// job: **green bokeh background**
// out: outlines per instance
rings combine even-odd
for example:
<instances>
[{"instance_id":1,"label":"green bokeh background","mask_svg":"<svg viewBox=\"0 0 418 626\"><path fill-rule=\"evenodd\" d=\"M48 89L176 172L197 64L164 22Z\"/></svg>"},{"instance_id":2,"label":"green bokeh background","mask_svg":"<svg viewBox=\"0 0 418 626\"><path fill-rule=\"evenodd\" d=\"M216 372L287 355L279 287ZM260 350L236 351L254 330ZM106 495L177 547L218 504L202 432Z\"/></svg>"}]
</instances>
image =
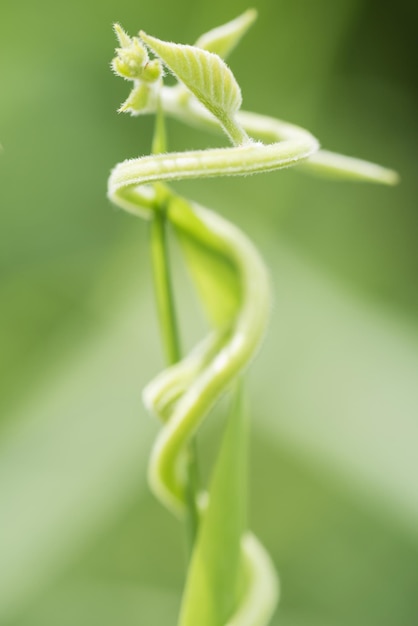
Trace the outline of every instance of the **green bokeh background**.
<instances>
[{"instance_id":1,"label":"green bokeh background","mask_svg":"<svg viewBox=\"0 0 418 626\"><path fill-rule=\"evenodd\" d=\"M231 219L252 236L271 268L275 302L268 338L251 371L253 430L251 464L251 525L272 553L282 580L282 602L273 623L285 626L414 626L418 615L418 347L417 86L413 44L416 36L418 4L405 0L389 5L373 0L294 0L290 2L258 1L259 19L229 62L243 90L244 108L276 116L308 127L326 147L398 169L403 182L396 188L315 179L294 170L241 179L201 181L177 184L178 189ZM174 626L184 577L184 543L181 529L149 494L145 481L147 458L157 428L141 406L140 389L164 365L152 298L146 224L113 208L106 199L106 180L111 167L120 160L149 152L153 119L118 116L115 111L127 93L127 85L108 70L115 43L110 25L117 20L132 34L141 28L163 39L192 43L201 33L232 18L248 7L242 0L144 3L76 0L70 3L2 1L0 12L0 300L0 626ZM204 326L174 248L184 346L191 346ZM177 149L216 145L217 139L170 122L170 145ZM219 409L198 442L207 465L215 448L223 413Z\"/></svg>"}]
</instances>

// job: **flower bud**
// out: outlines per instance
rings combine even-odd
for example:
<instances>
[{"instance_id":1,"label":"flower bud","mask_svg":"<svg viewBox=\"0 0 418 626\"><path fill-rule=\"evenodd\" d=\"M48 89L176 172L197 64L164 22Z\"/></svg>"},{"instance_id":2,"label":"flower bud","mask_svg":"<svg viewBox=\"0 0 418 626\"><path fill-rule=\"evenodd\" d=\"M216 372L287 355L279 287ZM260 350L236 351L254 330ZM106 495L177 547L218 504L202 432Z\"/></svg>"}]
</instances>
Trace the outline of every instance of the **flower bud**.
<instances>
[{"instance_id":1,"label":"flower bud","mask_svg":"<svg viewBox=\"0 0 418 626\"><path fill-rule=\"evenodd\" d=\"M118 112L128 112L133 115L137 115L140 113L145 111L149 105L152 94L152 88L144 82L137 82L135 86L132 90L126 101L120 107Z\"/></svg>"},{"instance_id":2,"label":"flower bud","mask_svg":"<svg viewBox=\"0 0 418 626\"><path fill-rule=\"evenodd\" d=\"M161 64L157 58L148 62L144 67L142 77L143 80L149 82L154 82L161 77L163 73Z\"/></svg>"},{"instance_id":3,"label":"flower bud","mask_svg":"<svg viewBox=\"0 0 418 626\"><path fill-rule=\"evenodd\" d=\"M115 24L114 28L120 47L116 48L116 56L112 61L112 67L115 73L127 80L132 80L134 84L133 88L128 98L121 106L119 112L129 112L133 115L148 112L155 110L157 95L161 82L160 80L163 74L162 66L159 60L156 59L150 60L146 48L137 37L131 37L123 30L119 24Z\"/></svg>"}]
</instances>

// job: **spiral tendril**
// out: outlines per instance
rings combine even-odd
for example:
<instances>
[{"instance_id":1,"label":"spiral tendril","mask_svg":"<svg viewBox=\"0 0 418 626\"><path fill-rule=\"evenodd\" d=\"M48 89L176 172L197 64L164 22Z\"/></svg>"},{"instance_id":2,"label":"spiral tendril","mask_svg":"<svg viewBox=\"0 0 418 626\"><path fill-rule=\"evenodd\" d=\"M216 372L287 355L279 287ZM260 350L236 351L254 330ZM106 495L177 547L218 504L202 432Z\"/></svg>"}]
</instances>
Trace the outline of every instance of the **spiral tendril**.
<instances>
[{"instance_id":1,"label":"spiral tendril","mask_svg":"<svg viewBox=\"0 0 418 626\"><path fill-rule=\"evenodd\" d=\"M243 175L269 171L304 163L306 167L343 177L348 176L391 184L398 180L394 172L369 163L319 150L319 142L306 130L276 119L247 112L219 112L224 100L228 105L228 81L234 80L228 68L224 90L217 94L210 67L215 55L190 46L167 44L141 33L142 39L130 39L118 25L115 30L121 46L112 67L124 77L134 81L133 93L120 109L136 114L159 110L186 123L211 130L223 130L235 144L226 148L154 154L120 162L111 173L108 185L108 196L118 207L150 220L161 211L179 234L226 260L233 271L239 296L239 306L231 308L227 319L213 320L212 332L189 355L160 373L143 391L145 406L162 420L163 427L154 445L149 466L149 481L152 489L161 502L177 516L184 519L187 507L187 448L211 408L248 365L262 342L269 316L271 296L268 272L258 252L250 241L237 227L210 210L182 198L162 183L185 179ZM264 626L270 620L278 595L277 577L269 556L252 533L245 533L241 541L243 560L249 572L247 592L225 626ZM173 71L180 81L174 86L163 86L161 61ZM146 69L149 62L147 47L156 55L151 73ZM222 49L229 49L228 33L221 28ZM217 79L222 80L223 62L216 57ZM217 48L216 36L208 35L208 47ZM241 36L244 26L239 22L237 28ZM195 91L193 73L198 73ZM254 18L246 14L246 24Z\"/></svg>"}]
</instances>

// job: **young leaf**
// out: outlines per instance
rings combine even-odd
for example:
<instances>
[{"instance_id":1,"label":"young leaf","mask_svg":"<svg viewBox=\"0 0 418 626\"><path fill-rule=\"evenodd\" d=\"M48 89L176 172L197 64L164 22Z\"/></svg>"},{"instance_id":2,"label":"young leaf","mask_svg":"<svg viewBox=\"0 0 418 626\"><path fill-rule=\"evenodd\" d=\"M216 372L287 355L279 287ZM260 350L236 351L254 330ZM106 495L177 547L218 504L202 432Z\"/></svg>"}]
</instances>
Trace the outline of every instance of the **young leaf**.
<instances>
[{"instance_id":1,"label":"young leaf","mask_svg":"<svg viewBox=\"0 0 418 626\"><path fill-rule=\"evenodd\" d=\"M231 118L240 107L242 100L240 88L231 71L220 57L212 53L193 46L165 42L150 36L141 31L139 36L147 45L165 64L178 79L183 82L186 86L208 110L224 124L226 120Z\"/></svg>"},{"instance_id":2,"label":"young leaf","mask_svg":"<svg viewBox=\"0 0 418 626\"><path fill-rule=\"evenodd\" d=\"M240 389L236 389L234 401L210 487L209 503L202 520L188 575L179 622L179 626L224 626L235 612L243 583L243 563L241 549L241 539L245 526L247 443L247 417L243 405Z\"/></svg>"},{"instance_id":3,"label":"young leaf","mask_svg":"<svg viewBox=\"0 0 418 626\"><path fill-rule=\"evenodd\" d=\"M257 17L257 11L254 9L249 9L233 20L223 25L213 29L199 37L195 45L200 48L216 54L225 59L235 47L246 32L253 23Z\"/></svg>"}]
</instances>

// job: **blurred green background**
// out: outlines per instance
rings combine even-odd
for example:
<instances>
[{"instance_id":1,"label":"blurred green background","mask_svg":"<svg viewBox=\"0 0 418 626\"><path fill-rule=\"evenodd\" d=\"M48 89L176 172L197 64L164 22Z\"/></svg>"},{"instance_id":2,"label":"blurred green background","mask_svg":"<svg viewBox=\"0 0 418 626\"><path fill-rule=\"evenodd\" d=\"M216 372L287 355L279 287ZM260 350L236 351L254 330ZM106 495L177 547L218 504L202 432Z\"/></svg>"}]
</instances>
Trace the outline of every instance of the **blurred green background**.
<instances>
[{"instance_id":1,"label":"blurred green background","mask_svg":"<svg viewBox=\"0 0 418 626\"><path fill-rule=\"evenodd\" d=\"M270 550L282 577L282 600L273 624L285 626L411 626L418 623L418 379L417 112L418 85L413 44L416 38L418 4L405 0L390 5L374 0L296 0L292 2L258 1L259 20L228 61L242 87L245 109L277 116L308 127L327 148L371 160L399 170L403 182L396 188L321 180L291 170L242 179L198 181L176 185L186 195L220 212L251 234L270 267L276 298L268 338L251 371L253 429L251 471L251 526ZM153 119L116 115L129 87L108 70L115 43L111 25L117 20L132 34L141 28L161 38L190 44L203 32L236 16L249 6L241 0L183 0L146 3L75 0L69 3L2 0L0 15L0 300L0 626L174 626L184 577L184 545L182 530L149 494L145 481L147 458L157 427L141 407L141 388L164 365L153 304L146 224L113 208L106 199L106 178L117 161L149 152ZM202 325L183 270L178 263L176 278L186 347L193 343ZM178 149L216 145L217 139L173 123L169 125L171 147ZM199 445L206 456L216 443L220 414L204 430Z\"/></svg>"}]
</instances>

